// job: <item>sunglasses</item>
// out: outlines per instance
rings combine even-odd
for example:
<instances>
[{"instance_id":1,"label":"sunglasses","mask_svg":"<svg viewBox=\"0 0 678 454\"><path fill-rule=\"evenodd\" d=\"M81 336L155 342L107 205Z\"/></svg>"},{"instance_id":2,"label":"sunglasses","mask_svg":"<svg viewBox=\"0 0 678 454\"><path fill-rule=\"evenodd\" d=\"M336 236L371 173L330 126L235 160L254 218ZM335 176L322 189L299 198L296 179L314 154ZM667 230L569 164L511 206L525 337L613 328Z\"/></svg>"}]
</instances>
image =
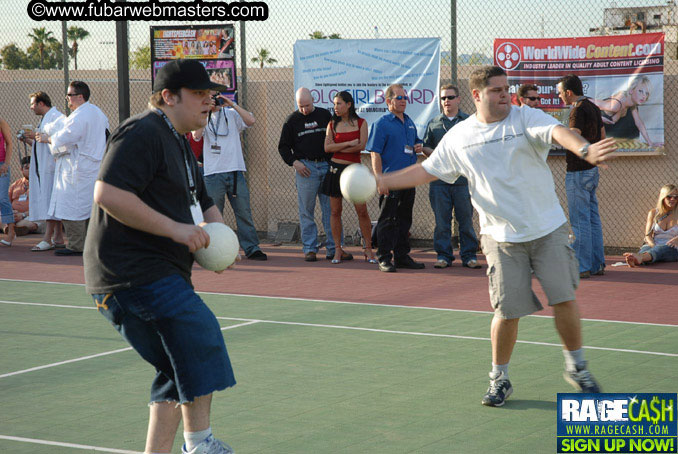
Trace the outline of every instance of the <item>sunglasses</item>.
<instances>
[{"instance_id":1,"label":"sunglasses","mask_svg":"<svg viewBox=\"0 0 678 454\"><path fill-rule=\"evenodd\" d=\"M71 97L81 95L78 93L67 93L66 95L67 97Z\"/></svg>"},{"instance_id":2,"label":"sunglasses","mask_svg":"<svg viewBox=\"0 0 678 454\"><path fill-rule=\"evenodd\" d=\"M442 101L449 100L453 100L459 97L455 95L451 95L453 96L443 96L440 98Z\"/></svg>"},{"instance_id":3,"label":"sunglasses","mask_svg":"<svg viewBox=\"0 0 678 454\"><path fill-rule=\"evenodd\" d=\"M392 99L399 100L403 100L408 101L409 99L409 97L407 96L396 96L391 98Z\"/></svg>"},{"instance_id":4,"label":"sunglasses","mask_svg":"<svg viewBox=\"0 0 678 454\"><path fill-rule=\"evenodd\" d=\"M540 97L538 96L534 97L524 97L525 99L529 99L531 101L535 101L540 99Z\"/></svg>"},{"instance_id":5,"label":"sunglasses","mask_svg":"<svg viewBox=\"0 0 678 454\"><path fill-rule=\"evenodd\" d=\"M678 195L668 195L664 198L670 199L674 199L674 200L678 199Z\"/></svg>"}]
</instances>

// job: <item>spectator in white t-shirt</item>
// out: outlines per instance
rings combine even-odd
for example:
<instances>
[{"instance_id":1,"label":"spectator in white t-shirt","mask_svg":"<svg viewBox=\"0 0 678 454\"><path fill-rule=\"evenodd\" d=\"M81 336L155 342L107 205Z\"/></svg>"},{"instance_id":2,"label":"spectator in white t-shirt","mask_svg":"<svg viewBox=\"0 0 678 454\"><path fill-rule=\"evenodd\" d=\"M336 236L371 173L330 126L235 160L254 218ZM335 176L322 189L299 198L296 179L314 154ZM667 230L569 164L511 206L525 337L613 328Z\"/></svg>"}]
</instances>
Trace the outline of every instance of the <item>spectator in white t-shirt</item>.
<instances>
[{"instance_id":1,"label":"spectator in white t-shirt","mask_svg":"<svg viewBox=\"0 0 678 454\"><path fill-rule=\"evenodd\" d=\"M579 282L579 271L574 252L568 243L568 229L566 218L556 195L552 175L546 161L552 143L557 143L593 165L611 158L608 154L616 150L613 139L591 144L539 109L512 106L506 74L501 68L489 66L478 69L471 74L469 84L477 112L466 120L455 125L445 136L428 159L395 173L385 174L378 178L379 193L386 194L391 189L406 188L440 179L452 184L460 175L468 179L472 202L479 214L482 239L481 244L488 263L490 297L495 313L491 326L492 366L490 386L482 401L485 406L502 406L513 390L508 375L508 365L517 337L519 319L543 308L531 289L531 269L538 279L553 309L556 327L563 343L566 367L565 379L583 392L600 392L600 388L587 368L583 352L579 314L574 292Z\"/></svg>"},{"instance_id":2,"label":"spectator in white t-shirt","mask_svg":"<svg viewBox=\"0 0 678 454\"><path fill-rule=\"evenodd\" d=\"M239 242L248 259L263 261L268 259L266 254L261 251L257 234L251 214L249 191L244 175L246 170L240 137L240 133L255 123L255 119L253 115L225 96L219 95L213 99L213 104L206 127L193 132L193 137L196 141L204 137L203 152L203 165L206 189L222 214L227 197L235 215ZM216 99L223 100L224 107L214 105Z\"/></svg>"}]
</instances>

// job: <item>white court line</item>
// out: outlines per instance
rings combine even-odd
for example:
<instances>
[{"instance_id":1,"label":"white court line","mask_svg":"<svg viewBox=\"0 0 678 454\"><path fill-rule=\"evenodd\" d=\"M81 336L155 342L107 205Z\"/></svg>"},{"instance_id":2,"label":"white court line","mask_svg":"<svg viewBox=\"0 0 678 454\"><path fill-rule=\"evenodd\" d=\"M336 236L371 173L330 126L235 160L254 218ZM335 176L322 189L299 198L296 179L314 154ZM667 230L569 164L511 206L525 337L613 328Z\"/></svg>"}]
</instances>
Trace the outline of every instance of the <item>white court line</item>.
<instances>
[{"instance_id":1,"label":"white court line","mask_svg":"<svg viewBox=\"0 0 678 454\"><path fill-rule=\"evenodd\" d=\"M371 332L391 334L410 335L417 336L471 340L475 340L490 341L490 338L447 334L401 331L338 325L314 324L310 323L280 321L257 319L256 321L262 323L302 326L325 328L351 330ZM635 353L651 355L671 357L678 357L678 353L669 353L637 350L589 346L583 346L583 348L588 349L629 353ZM517 343L535 345L548 346L562 348L561 344L542 342L517 340ZM218 317L218 319L231 320L250 320L242 318Z\"/></svg>"},{"instance_id":2,"label":"white court line","mask_svg":"<svg viewBox=\"0 0 678 454\"><path fill-rule=\"evenodd\" d=\"M340 329L396 334L459 339L490 341L490 338L484 337L463 336L459 335L431 333L379 329L375 328L368 328L339 325L317 324L310 323L281 321L257 319L225 317L215 317L218 319L240 321L247 322L242 324L230 326L222 329L223 330L252 324L261 322L262 323L291 325ZM598 350L631 353L635 353L671 357L678 357L678 354L671 353L624 349L606 347L584 346L584 348ZM0 300L0 303L9 304L62 307L76 309L93 309L89 307L78 306L56 305L41 303L31 303ZM560 344L530 341L517 340L517 343L559 347L563 346ZM0 378L4 378L1 374Z\"/></svg>"},{"instance_id":3,"label":"white court line","mask_svg":"<svg viewBox=\"0 0 678 454\"><path fill-rule=\"evenodd\" d=\"M81 361L109 355L126 351L132 350L132 347L125 348L101 353L68 360L35 367L23 370L8 373L0 375L0 378L4 378L8 377L22 374L43 369L54 367L62 365Z\"/></svg>"},{"instance_id":4,"label":"white court line","mask_svg":"<svg viewBox=\"0 0 678 454\"><path fill-rule=\"evenodd\" d=\"M0 435L0 439L21 442L53 446L66 447L70 448L94 451L97 452L102 452L122 454L143 454L142 452L109 448L77 444L60 442L37 439L18 437L4 435Z\"/></svg>"},{"instance_id":5,"label":"white court line","mask_svg":"<svg viewBox=\"0 0 678 454\"><path fill-rule=\"evenodd\" d=\"M400 308L416 310L425 310L479 314L493 314L493 311L470 310L466 309L441 308L422 306L415 306L397 305L382 303L356 302L352 302L336 300L323 300L304 298L243 294L198 291L197 294L224 296L228 296L277 300L313 302L348 305L354 305L378 307L389 308ZM666 324L617 320L581 318L582 321L592 322L613 323L648 326L673 327L678 327L678 324ZM0 281L51 284L79 286L84 286L84 284L43 281L12 279L0 278ZM554 319L552 315L538 315L532 314L526 317Z\"/></svg>"},{"instance_id":6,"label":"white court line","mask_svg":"<svg viewBox=\"0 0 678 454\"><path fill-rule=\"evenodd\" d=\"M93 306L79 306L71 305L51 304L43 303L23 302L3 300L0 300L0 303L7 304L20 305L37 306L54 307L61 308L78 309L97 310L97 308Z\"/></svg>"},{"instance_id":7,"label":"white court line","mask_svg":"<svg viewBox=\"0 0 678 454\"><path fill-rule=\"evenodd\" d=\"M0 379L30 372L72 363L86 360L109 355L132 350L132 346L127 348L119 349L101 353L81 357L69 360L49 364L18 371L8 373L0 375ZM250 320L245 323L242 323L225 327L220 329L223 331L239 327L251 325L260 322L257 320ZM47 304L39 304L42 306L50 306ZM69 308L76 308L73 306L66 306Z\"/></svg>"}]
</instances>

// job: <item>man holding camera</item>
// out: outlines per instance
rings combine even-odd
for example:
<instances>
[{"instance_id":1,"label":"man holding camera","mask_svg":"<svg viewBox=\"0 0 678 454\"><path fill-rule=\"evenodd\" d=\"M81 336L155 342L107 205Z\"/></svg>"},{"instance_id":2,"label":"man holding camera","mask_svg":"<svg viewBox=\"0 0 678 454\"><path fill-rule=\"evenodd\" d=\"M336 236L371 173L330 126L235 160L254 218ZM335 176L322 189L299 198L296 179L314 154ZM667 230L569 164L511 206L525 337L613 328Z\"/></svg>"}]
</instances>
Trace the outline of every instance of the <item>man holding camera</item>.
<instances>
[{"instance_id":1,"label":"man holding camera","mask_svg":"<svg viewBox=\"0 0 678 454\"><path fill-rule=\"evenodd\" d=\"M238 240L248 259L263 261L267 260L267 255L261 251L251 212L248 186L244 174L246 170L240 137L240 133L255 123L254 116L227 97L220 94L213 97L213 102L206 127L193 131L193 138L198 141L204 137L203 152L203 165L207 192L214 201L223 217L226 196L233 210L236 220Z\"/></svg>"}]
</instances>

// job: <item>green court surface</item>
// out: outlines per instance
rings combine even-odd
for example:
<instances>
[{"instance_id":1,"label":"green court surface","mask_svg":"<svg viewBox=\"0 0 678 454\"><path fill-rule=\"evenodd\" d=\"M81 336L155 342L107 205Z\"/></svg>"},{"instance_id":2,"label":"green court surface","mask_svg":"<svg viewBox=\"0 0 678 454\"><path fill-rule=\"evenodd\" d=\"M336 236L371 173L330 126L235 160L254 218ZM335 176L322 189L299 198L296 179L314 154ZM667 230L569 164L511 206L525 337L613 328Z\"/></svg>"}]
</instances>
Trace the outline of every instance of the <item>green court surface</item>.
<instances>
[{"instance_id":1,"label":"green court surface","mask_svg":"<svg viewBox=\"0 0 678 454\"><path fill-rule=\"evenodd\" d=\"M220 320L239 385L215 395L211 422L215 434L233 446L237 454L252 453L551 453L556 451L556 393L573 391L562 378L563 358L552 318L531 316L521 320L521 329L510 371L514 393L503 408L485 408L479 403L487 387L490 362L489 326L491 314L485 313L301 300L201 294ZM143 450L146 429L149 388L154 372L127 345L102 316L97 313L82 286L71 285L0 281L0 453L24 453L137 452ZM675 392L678 367L678 327L584 320L584 335L590 367L606 392ZM180 453L180 435L173 452Z\"/></svg>"}]
</instances>

